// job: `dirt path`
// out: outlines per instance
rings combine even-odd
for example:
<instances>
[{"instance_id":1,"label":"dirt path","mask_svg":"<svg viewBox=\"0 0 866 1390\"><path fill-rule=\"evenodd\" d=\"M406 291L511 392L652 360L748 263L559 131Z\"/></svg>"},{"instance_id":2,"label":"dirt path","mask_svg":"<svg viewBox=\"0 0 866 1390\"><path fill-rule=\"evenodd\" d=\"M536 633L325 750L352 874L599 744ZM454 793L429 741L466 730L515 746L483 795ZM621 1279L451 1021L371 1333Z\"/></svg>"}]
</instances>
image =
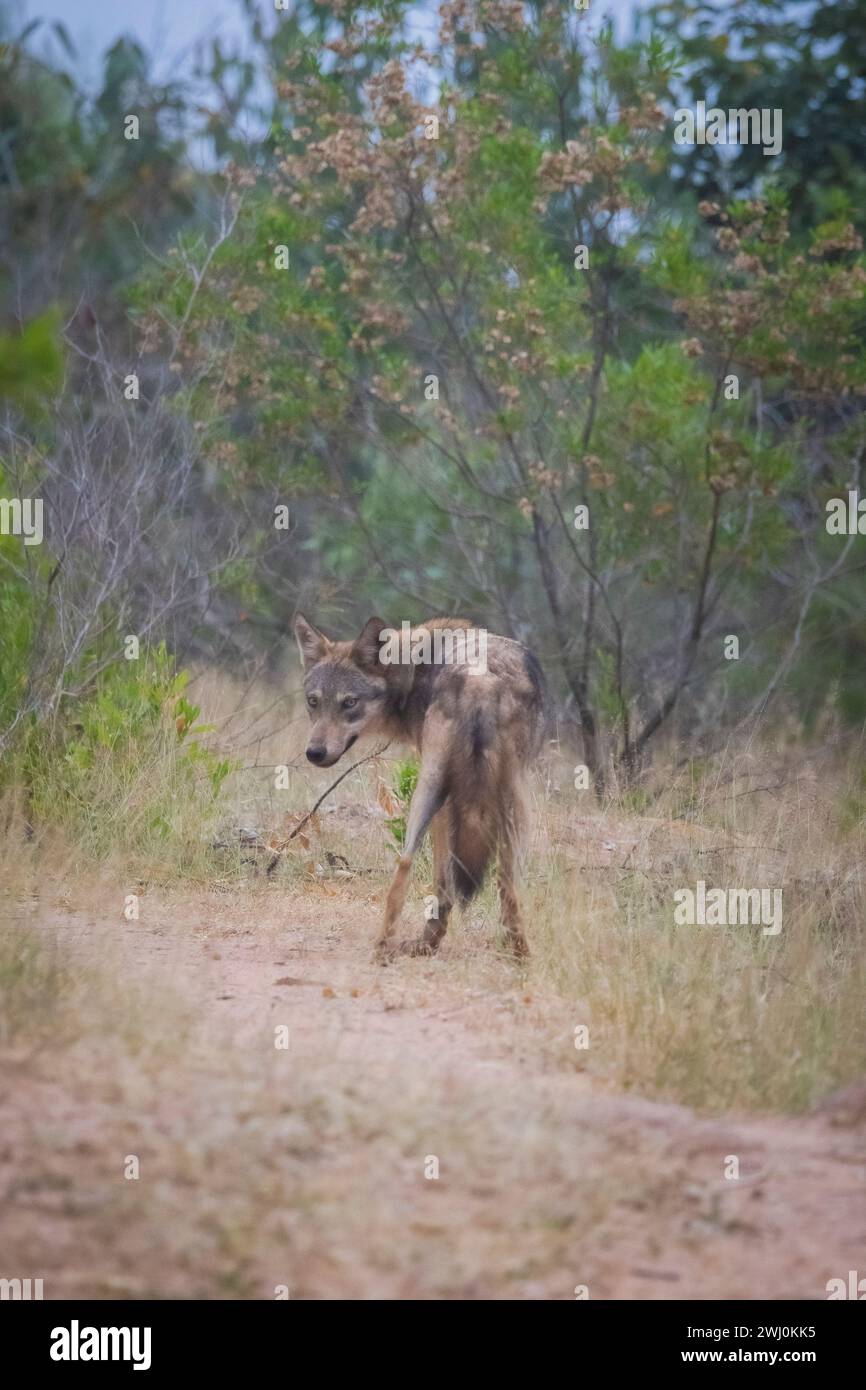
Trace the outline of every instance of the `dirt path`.
<instances>
[{"instance_id":1,"label":"dirt path","mask_svg":"<svg viewBox=\"0 0 866 1390\"><path fill-rule=\"evenodd\" d=\"M0 1074L1 1275L44 1278L46 1297L272 1297L280 1285L294 1298L573 1298L579 1285L593 1298L823 1298L827 1280L866 1267L866 1128L838 1112L801 1119L698 1119L685 1108L609 1093L582 1071L569 1009L534 999L518 973L476 944L477 968L467 969L459 929L438 961L408 960L382 971L368 961L377 908L368 900L274 893L142 898L140 921L64 901L17 904L9 926L35 923L47 942L59 936L75 980L52 1033L16 1046ZM724 1178L732 1155L739 1161L739 1180ZM288 1047L275 1046L278 1028L288 1028ZM140 1176L124 1177L134 1156Z\"/></svg>"}]
</instances>

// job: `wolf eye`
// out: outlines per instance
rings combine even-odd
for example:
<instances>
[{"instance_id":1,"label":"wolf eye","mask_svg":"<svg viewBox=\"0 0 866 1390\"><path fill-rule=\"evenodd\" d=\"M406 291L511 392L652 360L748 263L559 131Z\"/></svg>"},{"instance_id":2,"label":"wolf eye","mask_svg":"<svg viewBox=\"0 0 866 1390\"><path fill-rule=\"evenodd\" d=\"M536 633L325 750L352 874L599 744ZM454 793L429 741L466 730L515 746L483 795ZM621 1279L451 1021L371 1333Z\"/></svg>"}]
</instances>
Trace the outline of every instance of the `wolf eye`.
<instances>
[{"instance_id":1,"label":"wolf eye","mask_svg":"<svg viewBox=\"0 0 866 1390\"><path fill-rule=\"evenodd\" d=\"M318 697L314 696L307 696L307 702L309 709L315 709L318 704Z\"/></svg>"},{"instance_id":2,"label":"wolf eye","mask_svg":"<svg viewBox=\"0 0 866 1390\"><path fill-rule=\"evenodd\" d=\"M343 710L349 710L355 707L358 703L358 698L354 696L348 696L341 702Z\"/></svg>"}]
</instances>

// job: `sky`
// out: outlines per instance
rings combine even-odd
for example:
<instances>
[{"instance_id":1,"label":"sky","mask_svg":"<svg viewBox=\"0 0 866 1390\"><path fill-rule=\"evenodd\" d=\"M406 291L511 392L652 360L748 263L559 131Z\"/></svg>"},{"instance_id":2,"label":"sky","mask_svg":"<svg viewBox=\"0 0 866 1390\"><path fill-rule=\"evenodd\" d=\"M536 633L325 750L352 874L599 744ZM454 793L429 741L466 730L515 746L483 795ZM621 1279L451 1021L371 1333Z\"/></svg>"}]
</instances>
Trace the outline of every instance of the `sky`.
<instances>
[{"instance_id":1,"label":"sky","mask_svg":"<svg viewBox=\"0 0 866 1390\"><path fill-rule=\"evenodd\" d=\"M158 81L190 70L196 45L219 36L226 40L242 40L246 29L239 0L4 0L3 9L12 22L7 26L14 35L33 19L63 22L78 52L77 71L85 86L95 86L100 72L102 54L120 35L134 35L155 58L155 75ZM619 28L635 8L635 0L592 0L592 16L610 14ZM436 12L441 0L429 0L418 6L419 13ZM273 0L257 0L263 12L274 16ZM39 53L41 40L37 33L31 41L31 49Z\"/></svg>"},{"instance_id":2,"label":"sky","mask_svg":"<svg viewBox=\"0 0 866 1390\"><path fill-rule=\"evenodd\" d=\"M189 69L196 45L220 36L237 40L244 38L245 26L239 0L7 0L6 12L16 17L11 26L13 33L34 19L63 22L78 53L77 68L86 85L95 85L100 71L102 54L122 35L131 35L138 39L155 60L155 75L160 79ZM40 39L36 34L29 45L39 52ZM273 5L262 0L262 8L273 10Z\"/></svg>"}]
</instances>

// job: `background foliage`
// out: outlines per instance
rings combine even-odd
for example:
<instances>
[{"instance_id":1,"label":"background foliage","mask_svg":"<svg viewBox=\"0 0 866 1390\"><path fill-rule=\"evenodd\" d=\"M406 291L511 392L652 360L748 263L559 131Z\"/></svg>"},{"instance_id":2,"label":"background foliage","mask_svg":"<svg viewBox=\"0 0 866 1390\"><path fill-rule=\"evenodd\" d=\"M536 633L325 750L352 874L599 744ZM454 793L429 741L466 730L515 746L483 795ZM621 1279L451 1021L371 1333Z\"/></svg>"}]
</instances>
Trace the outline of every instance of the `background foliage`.
<instances>
[{"instance_id":1,"label":"background foliage","mask_svg":"<svg viewBox=\"0 0 866 1390\"><path fill-rule=\"evenodd\" d=\"M33 57L34 32L6 33L0 65L2 495L46 497L46 544L38 550L0 538L0 738L5 748L46 729L76 750L127 632L210 661L280 660L296 608L345 633L376 610L394 623L454 611L532 644L549 672L563 726L579 735L597 786L640 775L659 739L674 734L693 757L772 716L806 729L846 728L854 741L866 715L865 539L826 535L825 501L862 486L866 428L866 262L863 257L866 33L857 0L822 6L665 4L640 13L628 38L562 3L457 0L423 25L408 4L301 3L280 14L246 6L252 58L213 42L198 82L206 98L152 80L149 55L127 38L110 48L95 95L79 88L73 39L59 28L52 60ZM673 110L697 100L784 110L784 154L673 143ZM726 635L739 635L741 660L724 660ZM128 113L140 116L140 140L123 139ZM289 506L290 530L274 530L276 505ZM589 529L574 529L576 507L589 508Z\"/></svg>"}]
</instances>

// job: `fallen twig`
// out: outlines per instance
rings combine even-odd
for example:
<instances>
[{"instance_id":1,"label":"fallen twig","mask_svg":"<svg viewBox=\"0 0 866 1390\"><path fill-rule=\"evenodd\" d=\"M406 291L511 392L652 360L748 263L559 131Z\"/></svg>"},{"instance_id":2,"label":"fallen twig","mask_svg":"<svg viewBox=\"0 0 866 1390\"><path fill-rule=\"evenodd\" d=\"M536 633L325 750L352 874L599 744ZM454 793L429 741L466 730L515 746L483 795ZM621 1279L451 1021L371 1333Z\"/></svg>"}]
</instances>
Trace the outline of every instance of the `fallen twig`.
<instances>
[{"instance_id":1,"label":"fallen twig","mask_svg":"<svg viewBox=\"0 0 866 1390\"><path fill-rule=\"evenodd\" d=\"M270 875L284 852L287 844L298 835L304 825L308 823L315 814L321 804L335 787L348 775L362 765L382 755L390 745L390 742L361 759L344 771L317 801L311 810L299 823L288 837L283 847L275 853L267 867L266 874Z\"/></svg>"}]
</instances>

